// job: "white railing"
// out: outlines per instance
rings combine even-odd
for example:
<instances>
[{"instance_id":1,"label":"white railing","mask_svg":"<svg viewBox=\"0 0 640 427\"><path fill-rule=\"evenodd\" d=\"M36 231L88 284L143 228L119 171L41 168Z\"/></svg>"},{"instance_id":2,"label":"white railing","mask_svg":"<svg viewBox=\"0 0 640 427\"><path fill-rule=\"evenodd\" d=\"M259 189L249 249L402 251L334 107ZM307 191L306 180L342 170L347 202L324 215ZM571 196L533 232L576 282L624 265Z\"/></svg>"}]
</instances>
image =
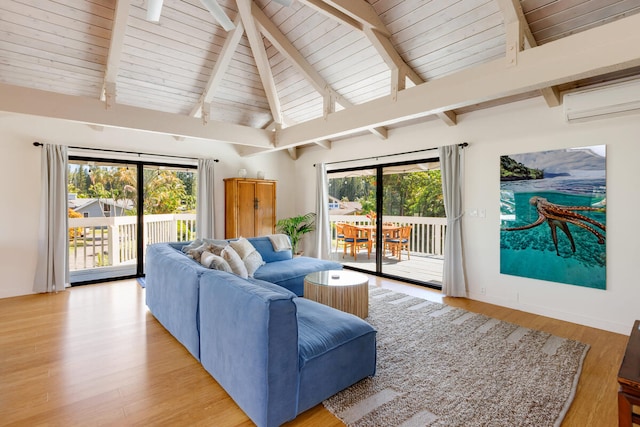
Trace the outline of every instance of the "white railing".
<instances>
[{"instance_id":1,"label":"white railing","mask_svg":"<svg viewBox=\"0 0 640 427\"><path fill-rule=\"evenodd\" d=\"M412 225L413 226L410 238L410 251L430 255L443 255L445 233L446 235L447 222L446 218L442 218L399 216L384 216L381 220L386 223L387 222L400 226ZM330 221L332 240L336 239L335 223L340 222L350 223L356 225L364 225L371 224L371 220L367 216L341 215L330 215Z\"/></svg>"},{"instance_id":2,"label":"white railing","mask_svg":"<svg viewBox=\"0 0 640 427\"><path fill-rule=\"evenodd\" d=\"M121 265L135 260L137 256L137 216L118 216L116 217L76 218L69 218L69 267L71 271L78 270ZM144 215L144 241L143 248L150 244L171 241L188 241L194 238L196 214L163 214L161 215Z\"/></svg>"}]
</instances>

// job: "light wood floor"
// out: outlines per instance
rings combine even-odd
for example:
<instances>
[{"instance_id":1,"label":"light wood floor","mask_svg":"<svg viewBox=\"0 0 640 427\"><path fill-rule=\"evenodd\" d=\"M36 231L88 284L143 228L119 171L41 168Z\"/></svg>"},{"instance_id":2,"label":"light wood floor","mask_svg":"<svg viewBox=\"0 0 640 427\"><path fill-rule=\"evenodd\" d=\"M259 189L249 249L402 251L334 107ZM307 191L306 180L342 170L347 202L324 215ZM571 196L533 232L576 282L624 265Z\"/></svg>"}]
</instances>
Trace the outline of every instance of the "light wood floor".
<instances>
[{"instance_id":1,"label":"light wood floor","mask_svg":"<svg viewBox=\"0 0 640 427\"><path fill-rule=\"evenodd\" d=\"M145 307L144 292L134 280L74 288L54 295L38 295L0 299L0 425L57 425L61 426L90 425L156 425L251 426L251 422L192 356L158 323ZM446 303L515 323L588 343L591 348L586 358L575 400L562 426L617 426L616 376L627 342L626 336L533 315L470 300L445 298ZM342 426L340 422L319 404L286 425L291 426ZM438 301L443 299L439 293L418 287L406 287L387 280L372 278L371 283Z\"/></svg>"}]
</instances>

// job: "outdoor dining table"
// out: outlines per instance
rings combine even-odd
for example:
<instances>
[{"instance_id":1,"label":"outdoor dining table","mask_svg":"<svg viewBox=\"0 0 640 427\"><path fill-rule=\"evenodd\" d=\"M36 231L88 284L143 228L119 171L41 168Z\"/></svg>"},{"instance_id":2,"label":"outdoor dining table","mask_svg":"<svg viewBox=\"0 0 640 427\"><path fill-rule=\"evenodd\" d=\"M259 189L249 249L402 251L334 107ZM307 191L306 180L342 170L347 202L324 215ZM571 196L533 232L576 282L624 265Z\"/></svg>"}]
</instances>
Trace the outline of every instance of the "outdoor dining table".
<instances>
[{"instance_id":1,"label":"outdoor dining table","mask_svg":"<svg viewBox=\"0 0 640 427\"><path fill-rule=\"evenodd\" d=\"M366 236L371 240L374 246L376 242L375 233L377 230L377 226L373 224L368 224L364 225L353 225L359 231L361 237ZM394 232L395 233L400 230L400 226L389 224L382 224L382 230L383 236L394 236ZM384 237L382 243L384 251Z\"/></svg>"}]
</instances>

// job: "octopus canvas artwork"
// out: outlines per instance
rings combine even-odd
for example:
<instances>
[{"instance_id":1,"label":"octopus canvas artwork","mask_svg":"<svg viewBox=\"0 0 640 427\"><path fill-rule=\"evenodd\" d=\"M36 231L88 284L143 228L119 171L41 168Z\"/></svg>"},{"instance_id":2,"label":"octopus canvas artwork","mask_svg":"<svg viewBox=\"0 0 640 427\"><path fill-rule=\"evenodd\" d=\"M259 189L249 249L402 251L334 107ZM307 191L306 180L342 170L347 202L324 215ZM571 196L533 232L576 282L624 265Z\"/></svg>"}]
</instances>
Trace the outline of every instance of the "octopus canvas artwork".
<instances>
[{"instance_id":1,"label":"octopus canvas artwork","mask_svg":"<svg viewBox=\"0 0 640 427\"><path fill-rule=\"evenodd\" d=\"M606 290L606 146L595 146L506 155L500 157L500 273L505 274Z\"/></svg>"}]
</instances>

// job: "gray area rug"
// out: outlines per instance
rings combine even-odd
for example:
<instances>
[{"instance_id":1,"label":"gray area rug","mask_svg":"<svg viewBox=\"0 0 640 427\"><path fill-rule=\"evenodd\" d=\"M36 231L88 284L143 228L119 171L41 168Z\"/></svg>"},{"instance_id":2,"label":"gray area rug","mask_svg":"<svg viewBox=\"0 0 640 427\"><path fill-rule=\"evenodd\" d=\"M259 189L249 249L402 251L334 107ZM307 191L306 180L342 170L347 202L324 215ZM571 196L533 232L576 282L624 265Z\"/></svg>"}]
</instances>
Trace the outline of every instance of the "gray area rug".
<instances>
[{"instance_id":1,"label":"gray area rug","mask_svg":"<svg viewBox=\"0 0 640 427\"><path fill-rule=\"evenodd\" d=\"M588 345L463 310L379 288L371 288L368 320L377 330L377 371L374 377L365 379L325 401L325 407L349 426L466 426L559 426L573 399Z\"/></svg>"}]
</instances>

